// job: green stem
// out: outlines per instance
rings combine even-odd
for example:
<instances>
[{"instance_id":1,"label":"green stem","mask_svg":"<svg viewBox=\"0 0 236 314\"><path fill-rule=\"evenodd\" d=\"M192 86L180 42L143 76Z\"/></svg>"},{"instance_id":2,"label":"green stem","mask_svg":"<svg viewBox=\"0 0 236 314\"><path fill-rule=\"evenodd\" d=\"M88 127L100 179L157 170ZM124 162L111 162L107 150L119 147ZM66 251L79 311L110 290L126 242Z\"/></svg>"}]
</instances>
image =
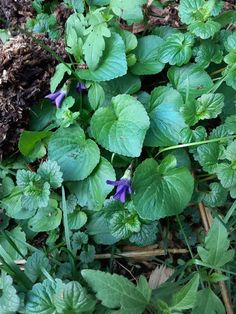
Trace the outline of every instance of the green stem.
<instances>
[{"instance_id":1,"label":"green stem","mask_svg":"<svg viewBox=\"0 0 236 314\"><path fill-rule=\"evenodd\" d=\"M226 67L222 67L224 68L221 68L211 73L210 72L210 76L212 76L222 72L226 69Z\"/></svg>"},{"instance_id":2,"label":"green stem","mask_svg":"<svg viewBox=\"0 0 236 314\"><path fill-rule=\"evenodd\" d=\"M235 212L236 206L236 199L228 211L224 219L224 223L227 224L230 218L233 214Z\"/></svg>"},{"instance_id":3,"label":"green stem","mask_svg":"<svg viewBox=\"0 0 236 314\"><path fill-rule=\"evenodd\" d=\"M187 246L192 259L193 260L194 260L194 256L188 240L182 225L181 221L178 214L177 216L176 214L177 221L180 227L181 231L183 235ZM204 284L200 276L200 280L202 288L204 288ZM198 267L196 264L195 267L197 271L198 273L199 271Z\"/></svg>"},{"instance_id":4,"label":"green stem","mask_svg":"<svg viewBox=\"0 0 236 314\"><path fill-rule=\"evenodd\" d=\"M236 138L236 135L231 135L229 136L218 138L207 140L195 142L184 144L176 145L168 147L162 149L156 154L155 158L162 153L166 151L182 148L190 147L195 146L211 143L218 142L230 139L232 139Z\"/></svg>"},{"instance_id":5,"label":"green stem","mask_svg":"<svg viewBox=\"0 0 236 314\"><path fill-rule=\"evenodd\" d=\"M65 235L66 245L68 250L71 251L72 251L72 249L70 241L69 227L68 223L67 208L65 196L65 191L63 185L62 188L62 204L63 216L63 220Z\"/></svg>"},{"instance_id":6,"label":"green stem","mask_svg":"<svg viewBox=\"0 0 236 314\"><path fill-rule=\"evenodd\" d=\"M218 177L216 175L213 175L209 176L205 178L199 180L197 181L201 182L209 181L216 178Z\"/></svg>"}]
</instances>

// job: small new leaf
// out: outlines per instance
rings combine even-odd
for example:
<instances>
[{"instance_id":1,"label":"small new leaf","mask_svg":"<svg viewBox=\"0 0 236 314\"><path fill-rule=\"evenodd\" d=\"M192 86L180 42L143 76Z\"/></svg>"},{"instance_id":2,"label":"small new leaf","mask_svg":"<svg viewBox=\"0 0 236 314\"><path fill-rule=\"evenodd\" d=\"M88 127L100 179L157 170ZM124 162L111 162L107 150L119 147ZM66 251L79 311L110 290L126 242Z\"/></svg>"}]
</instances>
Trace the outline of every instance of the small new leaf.
<instances>
[{"instance_id":1,"label":"small new leaf","mask_svg":"<svg viewBox=\"0 0 236 314\"><path fill-rule=\"evenodd\" d=\"M91 13L92 17L92 20L93 24L86 31L87 34L88 32L88 37L87 37L83 46L83 52L85 55L85 59L86 63L91 71L94 71L98 66L101 57L105 48L105 42L104 37L110 37L111 33L106 24L101 14L97 9L95 12Z\"/></svg>"},{"instance_id":2,"label":"small new leaf","mask_svg":"<svg viewBox=\"0 0 236 314\"><path fill-rule=\"evenodd\" d=\"M198 289L199 283L199 274L195 274L193 278L183 287L176 293L174 295L172 300L171 307L174 310L180 311L185 310L192 308L195 302L196 298L196 294Z\"/></svg>"},{"instance_id":3,"label":"small new leaf","mask_svg":"<svg viewBox=\"0 0 236 314\"><path fill-rule=\"evenodd\" d=\"M219 219L215 218L213 223L206 237L204 246L198 246L197 250L200 257L203 262L211 266L216 267L221 267L233 259L235 252L233 249L229 250L230 241L228 239L229 235L225 227Z\"/></svg>"},{"instance_id":4,"label":"small new leaf","mask_svg":"<svg viewBox=\"0 0 236 314\"><path fill-rule=\"evenodd\" d=\"M42 179L43 180L49 183L51 187L55 189L60 187L63 181L62 177L62 173L60 170L60 168L56 162L48 160L40 165L37 172L40 175Z\"/></svg>"}]
</instances>

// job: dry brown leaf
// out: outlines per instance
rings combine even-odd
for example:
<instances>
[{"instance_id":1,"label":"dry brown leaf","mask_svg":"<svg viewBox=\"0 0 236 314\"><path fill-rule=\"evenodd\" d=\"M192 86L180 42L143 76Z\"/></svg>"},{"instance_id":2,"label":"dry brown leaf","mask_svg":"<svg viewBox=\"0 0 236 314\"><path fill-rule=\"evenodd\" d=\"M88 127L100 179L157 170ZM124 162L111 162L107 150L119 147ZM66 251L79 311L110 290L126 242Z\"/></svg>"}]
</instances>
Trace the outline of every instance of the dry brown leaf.
<instances>
[{"instance_id":1,"label":"dry brown leaf","mask_svg":"<svg viewBox=\"0 0 236 314\"><path fill-rule=\"evenodd\" d=\"M174 269L167 267L164 265L160 265L162 266L157 266L152 272L149 279L149 286L151 289L155 289L170 278L174 271Z\"/></svg>"}]
</instances>

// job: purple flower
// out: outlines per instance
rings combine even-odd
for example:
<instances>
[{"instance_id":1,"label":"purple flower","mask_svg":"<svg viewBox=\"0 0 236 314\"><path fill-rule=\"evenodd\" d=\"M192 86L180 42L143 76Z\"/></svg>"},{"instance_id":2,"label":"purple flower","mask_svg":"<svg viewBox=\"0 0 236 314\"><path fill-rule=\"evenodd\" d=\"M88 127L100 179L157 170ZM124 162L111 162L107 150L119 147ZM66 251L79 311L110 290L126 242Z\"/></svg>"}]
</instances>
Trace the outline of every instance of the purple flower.
<instances>
[{"instance_id":1,"label":"purple flower","mask_svg":"<svg viewBox=\"0 0 236 314\"><path fill-rule=\"evenodd\" d=\"M78 82L76 86L76 90L78 93L82 93L83 91L87 89L84 83L80 82Z\"/></svg>"},{"instance_id":2,"label":"purple flower","mask_svg":"<svg viewBox=\"0 0 236 314\"><path fill-rule=\"evenodd\" d=\"M110 185L116 186L117 187L115 195L113 197L114 199L119 200L123 203L125 202L126 194L127 193L131 194L132 190L131 189L131 183L130 179L125 178L121 178L120 180L115 181L107 180L106 183Z\"/></svg>"},{"instance_id":3,"label":"purple flower","mask_svg":"<svg viewBox=\"0 0 236 314\"><path fill-rule=\"evenodd\" d=\"M66 93L62 91L58 91L47 95L46 97L45 95L45 98L50 99L58 108L60 107L62 102L66 95Z\"/></svg>"}]
</instances>

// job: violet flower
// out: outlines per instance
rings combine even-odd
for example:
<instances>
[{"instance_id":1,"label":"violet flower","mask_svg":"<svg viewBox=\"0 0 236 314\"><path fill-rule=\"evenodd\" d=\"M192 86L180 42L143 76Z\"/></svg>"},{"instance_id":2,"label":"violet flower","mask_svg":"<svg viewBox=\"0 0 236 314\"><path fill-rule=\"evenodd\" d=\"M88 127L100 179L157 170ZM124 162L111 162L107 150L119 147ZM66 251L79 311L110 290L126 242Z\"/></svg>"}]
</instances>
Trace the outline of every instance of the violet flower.
<instances>
[{"instance_id":1,"label":"violet flower","mask_svg":"<svg viewBox=\"0 0 236 314\"><path fill-rule=\"evenodd\" d=\"M129 193L130 195L132 191L131 188L131 183L130 179L125 178L121 178L120 180L115 181L107 180L106 183L110 185L116 186L116 192L113 198L117 200L120 200L120 202L124 203L126 198L126 194Z\"/></svg>"},{"instance_id":2,"label":"violet flower","mask_svg":"<svg viewBox=\"0 0 236 314\"><path fill-rule=\"evenodd\" d=\"M87 89L84 83L83 83L79 81L76 85L76 90L78 93L82 93L83 91Z\"/></svg>"},{"instance_id":3,"label":"violet flower","mask_svg":"<svg viewBox=\"0 0 236 314\"><path fill-rule=\"evenodd\" d=\"M66 93L62 91L58 91L53 93L47 95L47 96L44 97L48 99L50 99L55 105L56 103L57 108L60 108L62 102L66 95Z\"/></svg>"}]
</instances>

